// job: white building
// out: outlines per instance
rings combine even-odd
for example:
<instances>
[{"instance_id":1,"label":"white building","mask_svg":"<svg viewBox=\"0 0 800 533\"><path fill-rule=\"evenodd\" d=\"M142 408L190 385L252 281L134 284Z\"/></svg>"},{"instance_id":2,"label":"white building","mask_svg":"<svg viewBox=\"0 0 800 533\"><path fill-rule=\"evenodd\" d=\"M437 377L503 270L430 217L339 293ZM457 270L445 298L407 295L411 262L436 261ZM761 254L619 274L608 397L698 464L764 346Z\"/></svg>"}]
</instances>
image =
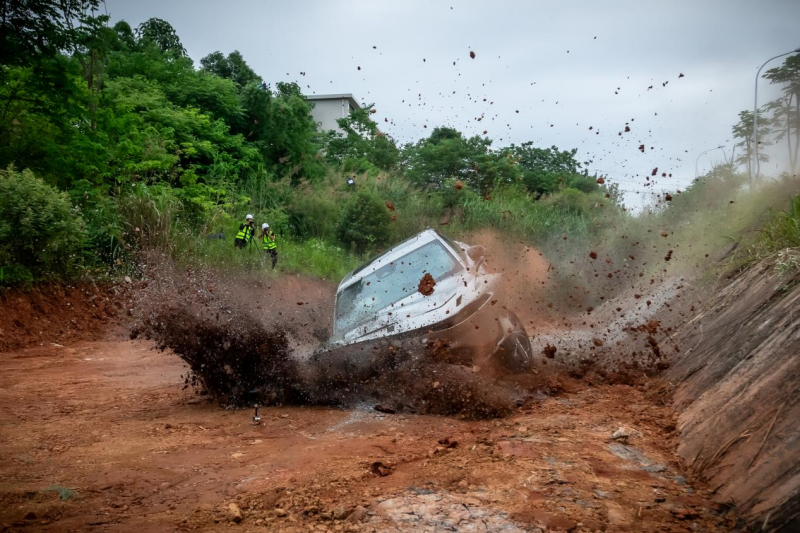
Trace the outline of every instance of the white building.
<instances>
[{"instance_id":1,"label":"white building","mask_svg":"<svg viewBox=\"0 0 800 533\"><path fill-rule=\"evenodd\" d=\"M341 131L336 121L341 118L345 118L353 111L361 108L351 93L345 94L315 95L306 95L305 98L309 103L314 104L310 114L318 124L320 131L334 130Z\"/></svg>"}]
</instances>

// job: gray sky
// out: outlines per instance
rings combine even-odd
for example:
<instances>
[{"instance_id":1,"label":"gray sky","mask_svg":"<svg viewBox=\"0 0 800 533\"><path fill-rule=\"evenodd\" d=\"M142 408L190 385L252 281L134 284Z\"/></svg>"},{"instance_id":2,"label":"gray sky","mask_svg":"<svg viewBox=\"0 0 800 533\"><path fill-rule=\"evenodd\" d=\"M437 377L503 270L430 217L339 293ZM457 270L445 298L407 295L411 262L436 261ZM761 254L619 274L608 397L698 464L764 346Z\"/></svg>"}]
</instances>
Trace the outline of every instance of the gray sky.
<instances>
[{"instance_id":1,"label":"gray sky","mask_svg":"<svg viewBox=\"0 0 800 533\"><path fill-rule=\"evenodd\" d=\"M199 0L106 0L112 23L122 18L134 26L153 16L173 24L195 62L210 52L239 50L248 62L267 82L297 81L308 94L352 93L363 103L375 103L380 128L403 143L426 137L437 125L452 125L468 135L487 133L497 147L529 141L540 147L578 148L579 161L592 161L587 167L625 188L628 205L642 205L645 179L654 167L673 176L659 179L656 189L683 189L694 177L695 158L701 151L722 144L732 147L731 129L740 110L752 108L755 71L767 58L800 47L800 1L686 0L652 1L457 1L295 0L282 2L263 0L231 0L225 3ZM700 158L700 173L723 158L719 149ZM758 100L762 104L779 93L762 82ZM639 144L646 144L646 154L638 151ZM761 169L774 172L775 163ZM623 133L627 122L632 131Z\"/></svg>"}]
</instances>

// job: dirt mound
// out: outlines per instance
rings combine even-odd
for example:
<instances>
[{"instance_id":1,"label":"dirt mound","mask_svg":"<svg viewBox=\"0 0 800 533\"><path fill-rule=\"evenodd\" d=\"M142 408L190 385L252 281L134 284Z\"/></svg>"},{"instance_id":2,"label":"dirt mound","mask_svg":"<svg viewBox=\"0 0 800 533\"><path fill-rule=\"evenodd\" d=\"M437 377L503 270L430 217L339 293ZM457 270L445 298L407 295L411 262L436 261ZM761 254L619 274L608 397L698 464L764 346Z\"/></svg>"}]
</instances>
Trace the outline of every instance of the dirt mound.
<instances>
[{"instance_id":1,"label":"dirt mound","mask_svg":"<svg viewBox=\"0 0 800 533\"><path fill-rule=\"evenodd\" d=\"M106 332L108 323L120 315L127 292L127 286L115 285L100 286L92 284L67 285L59 284L41 284L30 290L13 289L0 293L0 352L13 350L21 347L48 342L64 343L70 341L96 339Z\"/></svg>"}]
</instances>

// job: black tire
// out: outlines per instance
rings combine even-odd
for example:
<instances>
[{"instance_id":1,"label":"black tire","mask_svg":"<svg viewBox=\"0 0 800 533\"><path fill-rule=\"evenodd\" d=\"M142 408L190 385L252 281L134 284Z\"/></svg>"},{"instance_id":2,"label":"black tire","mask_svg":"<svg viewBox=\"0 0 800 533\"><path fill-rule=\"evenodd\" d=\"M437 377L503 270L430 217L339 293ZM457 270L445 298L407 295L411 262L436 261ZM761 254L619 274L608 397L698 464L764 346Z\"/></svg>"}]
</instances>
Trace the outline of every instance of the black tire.
<instances>
[{"instance_id":1,"label":"black tire","mask_svg":"<svg viewBox=\"0 0 800 533\"><path fill-rule=\"evenodd\" d=\"M505 316L501 317L499 321L505 335L499 344L494 356L502 368L511 372L521 372L526 371L532 368L534 362L533 353L529 337L522 323L516 315L512 311L507 311Z\"/></svg>"}]
</instances>

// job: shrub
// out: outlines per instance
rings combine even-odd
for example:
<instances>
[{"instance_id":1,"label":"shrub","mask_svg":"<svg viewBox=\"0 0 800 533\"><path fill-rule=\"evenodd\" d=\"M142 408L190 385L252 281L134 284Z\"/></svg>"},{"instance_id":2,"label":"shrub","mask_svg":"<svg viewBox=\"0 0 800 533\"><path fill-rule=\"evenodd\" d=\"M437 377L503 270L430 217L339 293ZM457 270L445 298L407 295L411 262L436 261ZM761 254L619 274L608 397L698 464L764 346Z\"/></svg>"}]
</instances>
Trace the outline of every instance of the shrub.
<instances>
[{"instance_id":1,"label":"shrub","mask_svg":"<svg viewBox=\"0 0 800 533\"><path fill-rule=\"evenodd\" d=\"M351 246L356 253L361 254L373 247L386 245L391 235L391 224L389 212L384 202L375 193L362 189L350 198L344 206L338 225L338 233L340 241L347 246Z\"/></svg>"},{"instance_id":2,"label":"shrub","mask_svg":"<svg viewBox=\"0 0 800 533\"><path fill-rule=\"evenodd\" d=\"M0 275L0 284L30 283L35 280L66 276L74 272L81 261L81 250L86 238L84 223L79 211L73 208L67 194L57 190L27 170L19 172L10 167L5 171L0 171L0 262L3 266Z\"/></svg>"},{"instance_id":3,"label":"shrub","mask_svg":"<svg viewBox=\"0 0 800 533\"><path fill-rule=\"evenodd\" d=\"M587 215L591 209L591 201L585 192L572 188L565 188L561 193L549 196L544 203L577 215Z\"/></svg>"},{"instance_id":4,"label":"shrub","mask_svg":"<svg viewBox=\"0 0 800 533\"><path fill-rule=\"evenodd\" d=\"M340 218L340 207L333 197L330 191L326 190L318 191L309 188L298 193L287 207L290 227L294 235L304 238L314 238L335 241L337 224Z\"/></svg>"},{"instance_id":5,"label":"shrub","mask_svg":"<svg viewBox=\"0 0 800 533\"><path fill-rule=\"evenodd\" d=\"M117 205L106 189L94 186L87 180L78 180L72 184L72 188L68 191L73 205L78 206L84 219L87 237L85 241L84 255L93 257L97 262L110 266L115 264L116 260L124 259L124 249L122 223Z\"/></svg>"},{"instance_id":6,"label":"shrub","mask_svg":"<svg viewBox=\"0 0 800 533\"><path fill-rule=\"evenodd\" d=\"M143 249L162 246L169 250L172 243L171 239L174 222L181 210L182 204L175 194L175 190L165 184L156 184L149 186L141 182L134 185L129 192L119 197L118 205L125 231L132 244Z\"/></svg>"}]
</instances>

